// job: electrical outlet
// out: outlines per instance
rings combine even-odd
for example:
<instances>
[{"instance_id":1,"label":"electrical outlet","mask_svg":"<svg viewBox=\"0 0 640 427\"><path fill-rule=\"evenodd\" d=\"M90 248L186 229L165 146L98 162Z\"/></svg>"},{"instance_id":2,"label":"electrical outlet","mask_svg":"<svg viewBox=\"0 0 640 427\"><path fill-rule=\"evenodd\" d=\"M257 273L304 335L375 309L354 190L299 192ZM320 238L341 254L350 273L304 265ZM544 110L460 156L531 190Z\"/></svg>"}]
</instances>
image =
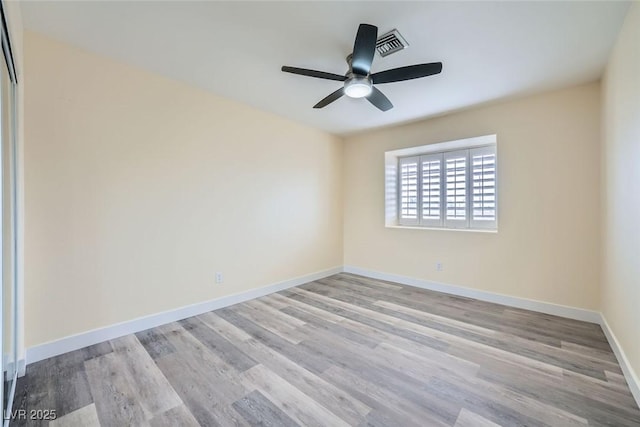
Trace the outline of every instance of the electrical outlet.
<instances>
[{"instance_id":1,"label":"electrical outlet","mask_svg":"<svg viewBox=\"0 0 640 427\"><path fill-rule=\"evenodd\" d=\"M436 271L443 271L443 266L442 262L436 262Z\"/></svg>"},{"instance_id":2,"label":"electrical outlet","mask_svg":"<svg viewBox=\"0 0 640 427\"><path fill-rule=\"evenodd\" d=\"M215 282L216 284L220 284L223 283L223 276L222 272L216 272L215 275Z\"/></svg>"}]
</instances>

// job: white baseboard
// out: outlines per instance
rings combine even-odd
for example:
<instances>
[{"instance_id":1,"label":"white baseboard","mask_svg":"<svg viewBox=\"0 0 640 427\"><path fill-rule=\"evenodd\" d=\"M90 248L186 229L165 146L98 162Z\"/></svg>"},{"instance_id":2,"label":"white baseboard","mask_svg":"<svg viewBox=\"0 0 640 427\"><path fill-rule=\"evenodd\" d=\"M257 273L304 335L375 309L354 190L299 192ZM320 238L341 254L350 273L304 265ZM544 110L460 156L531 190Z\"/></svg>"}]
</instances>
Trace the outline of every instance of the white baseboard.
<instances>
[{"instance_id":1,"label":"white baseboard","mask_svg":"<svg viewBox=\"0 0 640 427\"><path fill-rule=\"evenodd\" d=\"M501 294L459 286L446 284L399 275L374 271L353 266L344 266L344 272L351 273L377 279L395 282L402 284L435 291L504 305L558 316L593 323L600 324L601 317L599 312L595 311L556 304Z\"/></svg>"},{"instance_id":2,"label":"white baseboard","mask_svg":"<svg viewBox=\"0 0 640 427\"><path fill-rule=\"evenodd\" d=\"M639 407L640 405L640 379L632 367L617 339L610 327L603 314L602 314L600 323L604 333L615 355L622 370L629 387Z\"/></svg>"},{"instance_id":3,"label":"white baseboard","mask_svg":"<svg viewBox=\"0 0 640 427\"><path fill-rule=\"evenodd\" d=\"M298 277L266 286L227 296L135 319L77 334L26 349L26 363L29 364L71 351L116 338L193 316L253 299L342 272L342 266L329 269Z\"/></svg>"}]
</instances>

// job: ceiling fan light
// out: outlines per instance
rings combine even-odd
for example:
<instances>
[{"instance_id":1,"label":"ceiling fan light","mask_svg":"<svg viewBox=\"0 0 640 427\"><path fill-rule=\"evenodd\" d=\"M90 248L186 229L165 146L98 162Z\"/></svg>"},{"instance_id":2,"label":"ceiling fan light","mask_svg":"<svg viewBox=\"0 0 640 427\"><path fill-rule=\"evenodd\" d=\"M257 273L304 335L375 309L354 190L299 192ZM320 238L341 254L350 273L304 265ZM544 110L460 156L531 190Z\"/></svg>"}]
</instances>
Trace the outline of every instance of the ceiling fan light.
<instances>
[{"instance_id":1,"label":"ceiling fan light","mask_svg":"<svg viewBox=\"0 0 640 427\"><path fill-rule=\"evenodd\" d=\"M369 79L365 77L355 77L348 80L345 83L344 91L346 95L352 98L360 98L368 96L372 91L372 85Z\"/></svg>"}]
</instances>

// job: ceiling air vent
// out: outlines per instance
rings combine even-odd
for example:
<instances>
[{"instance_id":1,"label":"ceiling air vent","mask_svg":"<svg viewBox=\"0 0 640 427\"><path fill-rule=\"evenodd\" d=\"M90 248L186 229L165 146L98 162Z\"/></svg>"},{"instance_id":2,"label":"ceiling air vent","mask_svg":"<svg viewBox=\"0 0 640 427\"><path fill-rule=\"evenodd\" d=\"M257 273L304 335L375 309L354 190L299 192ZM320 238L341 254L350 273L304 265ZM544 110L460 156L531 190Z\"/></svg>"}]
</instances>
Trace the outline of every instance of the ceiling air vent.
<instances>
[{"instance_id":1,"label":"ceiling air vent","mask_svg":"<svg viewBox=\"0 0 640 427\"><path fill-rule=\"evenodd\" d=\"M409 45L406 41L396 29L395 29L381 36L377 39L376 46L377 52L383 57L387 56L394 53L404 49Z\"/></svg>"}]
</instances>

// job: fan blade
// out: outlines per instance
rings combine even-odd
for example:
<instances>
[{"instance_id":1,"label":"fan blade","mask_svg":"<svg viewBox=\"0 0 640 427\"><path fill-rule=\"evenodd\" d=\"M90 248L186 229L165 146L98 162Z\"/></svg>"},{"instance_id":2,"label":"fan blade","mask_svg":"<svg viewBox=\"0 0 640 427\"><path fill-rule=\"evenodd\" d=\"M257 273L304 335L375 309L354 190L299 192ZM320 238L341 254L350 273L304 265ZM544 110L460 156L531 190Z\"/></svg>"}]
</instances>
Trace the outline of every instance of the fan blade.
<instances>
[{"instance_id":1,"label":"fan blade","mask_svg":"<svg viewBox=\"0 0 640 427\"><path fill-rule=\"evenodd\" d=\"M382 111L387 111L393 108L393 104L389 100L381 91L374 87L372 87L372 91L367 97L370 103Z\"/></svg>"},{"instance_id":2,"label":"fan blade","mask_svg":"<svg viewBox=\"0 0 640 427\"><path fill-rule=\"evenodd\" d=\"M371 77L373 83L378 84L389 83L402 81L424 77L439 74L442 70L442 62L435 62L437 63L420 64L387 70L372 74Z\"/></svg>"},{"instance_id":3,"label":"fan blade","mask_svg":"<svg viewBox=\"0 0 640 427\"><path fill-rule=\"evenodd\" d=\"M346 77L341 75L325 72L308 69L294 67L284 66L281 69L281 71L295 74L307 76L324 79L340 81L345 81Z\"/></svg>"},{"instance_id":4,"label":"fan blade","mask_svg":"<svg viewBox=\"0 0 640 427\"><path fill-rule=\"evenodd\" d=\"M316 104L313 108L322 108L335 101L344 95L344 88L340 88L323 99Z\"/></svg>"},{"instance_id":5,"label":"fan blade","mask_svg":"<svg viewBox=\"0 0 640 427\"><path fill-rule=\"evenodd\" d=\"M352 71L357 74L365 76L369 74L374 56L375 52L378 27L367 24L360 24L355 40L352 58Z\"/></svg>"}]
</instances>

